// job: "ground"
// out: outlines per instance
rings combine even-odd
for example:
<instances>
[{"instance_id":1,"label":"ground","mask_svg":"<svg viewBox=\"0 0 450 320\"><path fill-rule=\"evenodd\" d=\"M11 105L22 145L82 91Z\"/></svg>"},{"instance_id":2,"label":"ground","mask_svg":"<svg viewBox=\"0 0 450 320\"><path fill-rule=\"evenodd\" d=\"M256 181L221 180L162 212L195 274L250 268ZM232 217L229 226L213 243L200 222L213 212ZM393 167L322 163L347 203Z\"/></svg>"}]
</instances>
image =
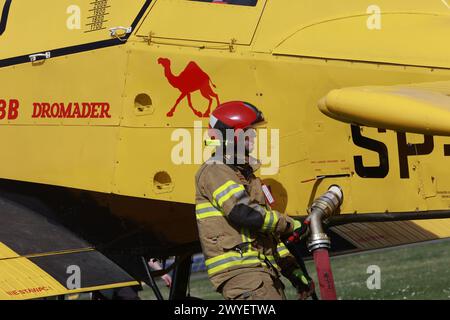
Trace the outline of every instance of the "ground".
<instances>
[{"instance_id":1,"label":"ground","mask_svg":"<svg viewBox=\"0 0 450 320\"><path fill-rule=\"evenodd\" d=\"M338 299L393 299L397 300L410 299L450 299L450 240L444 240L369 252L333 257L331 260L338 297ZM191 296L207 299L222 299L221 294L215 293L205 273L194 273L191 278L190 288ZM380 289L368 290L367 281L371 274L367 273L368 266L379 266L381 274ZM295 292L291 287L286 279L282 279L287 288L286 292L288 299L295 299ZM152 290L147 287L140 295L142 299L155 299ZM307 261L307 267L317 284L313 261ZM164 287L162 282L158 280L163 296L168 298L168 290Z\"/></svg>"}]
</instances>

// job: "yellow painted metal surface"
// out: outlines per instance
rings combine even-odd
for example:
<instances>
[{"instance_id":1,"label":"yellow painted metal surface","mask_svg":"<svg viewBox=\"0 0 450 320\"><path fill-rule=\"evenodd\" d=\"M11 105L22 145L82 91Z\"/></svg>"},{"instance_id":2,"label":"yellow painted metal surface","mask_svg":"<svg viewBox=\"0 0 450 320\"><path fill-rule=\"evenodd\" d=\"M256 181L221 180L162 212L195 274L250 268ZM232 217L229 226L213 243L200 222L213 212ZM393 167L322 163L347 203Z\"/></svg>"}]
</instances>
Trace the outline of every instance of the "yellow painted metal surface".
<instances>
[{"instance_id":1,"label":"yellow painted metal surface","mask_svg":"<svg viewBox=\"0 0 450 320\"><path fill-rule=\"evenodd\" d=\"M33 1L13 1L11 5L5 33L0 38L0 45L2 49L0 53L0 59L45 52L58 48L62 48L85 44L97 41L106 40L111 38L109 31L106 26L114 27L121 26L129 27L146 0L139 0L129 1L125 6L123 0L110 0L106 1L90 0L48 0L43 2ZM74 16L78 11L81 15L80 20L81 28L67 28L77 22ZM0 5L3 9L5 0L1 0ZM104 23L98 22L107 21Z\"/></svg>"},{"instance_id":2,"label":"yellow painted metal surface","mask_svg":"<svg viewBox=\"0 0 450 320\"><path fill-rule=\"evenodd\" d=\"M35 127L31 126L0 126L0 133L5 137L14 137L14 139L3 139L2 143L5 149L10 151L4 153L0 170L1 178L33 182L92 190L92 189L104 192L110 192L115 162L115 138L118 134L116 129L112 127L89 127L81 131L79 127L66 126L64 127L44 126Z\"/></svg>"},{"instance_id":3,"label":"yellow painted metal surface","mask_svg":"<svg viewBox=\"0 0 450 320\"><path fill-rule=\"evenodd\" d=\"M136 34L140 36L151 36L155 38L174 39L229 43L233 41L238 44L250 45L267 0L260 0L256 6L229 6L211 5L211 3L207 3L195 1L177 0L167 0L165 1L156 1L144 22L139 28ZM201 20L194 21L195 17Z\"/></svg>"},{"instance_id":4,"label":"yellow painted metal surface","mask_svg":"<svg viewBox=\"0 0 450 320\"><path fill-rule=\"evenodd\" d=\"M44 271L26 258L14 258L16 259L0 260L0 271L2 275L0 282L0 299L4 300L9 299L13 300L18 299L27 299L40 298L48 296L52 296L61 294L67 291L63 286Z\"/></svg>"},{"instance_id":5,"label":"yellow painted metal surface","mask_svg":"<svg viewBox=\"0 0 450 320\"><path fill-rule=\"evenodd\" d=\"M19 255L12 250L7 246L0 242L0 259L6 259L19 257Z\"/></svg>"},{"instance_id":6,"label":"yellow painted metal surface","mask_svg":"<svg viewBox=\"0 0 450 320\"><path fill-rule=\"evenodd\" d=\"M92 42L110 39L110 34L104 24L97 24L104 18L98 13L104 8L108 23L111 27L122 26L130 26L145 0L130 1L124 6L122 0L109 0L105 2L93 0L61 0L40 2L36 1L13 1L11 7L5 32L0 38L0 44L2 48L0 59L43 52L58 48L62 48L84 44ZM77 29L68 28L67 25L72 25L75 21L70 17L77 12L81 13L80 21L83 28ZM5 1L1 0L0 4L2 8ZM21 45L10 45L15 42ZM97 16L102 19L93 19Z\"/></svg>"},{"instance_id":7,"label":"yellow painted metal surface","mask_svg":"<svg viewBox=\"0 0 450 320\"><path fill-rule=\"evenodd\" d=\"M0 163L0 177L179 203L194 203L194 175L203 159L195 159L193 153L189 164L174 164L172 152L177 143L172 139L175 129L186 129L195 139L194 127L198 121L205 130L208 118L200 118L191 111L186 97L182 99L172 117L166 115L185 90L191 94L192 105L202 113L206 112L210 98L212 110L217 106L216 98L204 97L198 88L184 89L198 75L191 73L187 78L182 74L193 63L209 77L208 84L221 102L238 99L253 103L263 111L268 121L267 129L279 129L280 145L279 171L275 174L261 177L270 183L279 209L293 216L305 215L309 202L334 183L343 186L345 197L341 214L358 213L437 211L450 209L450 186L447 147L450 138L434 136L432 150L423 154L405 154L401 149L401 135L391 130L385 132L365 127L353 131L349 125L327 117L317 108L318 102L332 90L357 87L383 88L404 84L414 92L403 102L411 102L411 115L416 121L430 104L413 99L422 88L407 85L413 83L446 83L450 82L449 47L446 32L450 19L450 10L439 1L381 0L376 2L381 10L381 30L367 30L367 22L372 14L366 12L372 2L358 1L338 1L276 0L259 1L256 7L232 6L177 0L159 0L151 2L127 42L107 47L95 47L48 59L37 64L22 62L1 67L2 90L0 98L6 102L18 100L20 105L17 119L0 119L0 142L4 150ZM84 16L82 29L68 32L64 25L68 16L63 14L70 2L46 0L38 5L45 8L37 18L21 4L12 7L6 31L0 37L1 59L47 51L62 47L112 39L108 29L120 25L128 26L137 18L144 1L109 1L111 16L103 25L104 29L88 33L88 16ZM108 103L110 117L33 117L34 103L81 104ZM357 159L361 160L363 172L372 167L380 169L380 153L357 144L358 131L361 136L384 145L388 170L377 176L367 176L358 169ZM28 41L19 41L12 36L29 34L30 27L41 22L43 30L52 30ZM449 236L437 223L414 222L437 238ZM390 94L373 92L378 96L372 101L384 109L397 102ZM407 144L422 145L426 139L423 135L407 133L405 137ZM349 176L315 182L311 180L318 176L344 174ZM350 91L357 96L355 109L364 98L362 91ZM92 1L75 1L84 11ZM445 121L447 114L443 113L438 120ZM442 97L447 107L448 98ZM56 14L59 20L50 20Z\"/></svg>"},{"instance_id":8,"label":"yellow painted metal surface","mask_svg":"<svg viewBox=\"0 0 450 320\"><path fill-rule=\"evenodd\" d=\"M450 62L448 58L450 54L450 49L443 39L445 39L450 21L450 15L444 10L436 14L428 7L423 7L423 13L413 12L399 8L398 11L386 9L386 5L381 2L376 5L381 8L380 30L372 30L367 27L368 15L362 10L358 14L337 16L329 20L319 21L305 26L279 44L273 51L276 54L305 56L360 61L373 61L406 65L412 65L442 67L450 67ZM429 7L431 1L421 2ZM368 5L361 7L366 10ZM435 1L437 5L439 1Z\"/></svg>"}]
</instances>

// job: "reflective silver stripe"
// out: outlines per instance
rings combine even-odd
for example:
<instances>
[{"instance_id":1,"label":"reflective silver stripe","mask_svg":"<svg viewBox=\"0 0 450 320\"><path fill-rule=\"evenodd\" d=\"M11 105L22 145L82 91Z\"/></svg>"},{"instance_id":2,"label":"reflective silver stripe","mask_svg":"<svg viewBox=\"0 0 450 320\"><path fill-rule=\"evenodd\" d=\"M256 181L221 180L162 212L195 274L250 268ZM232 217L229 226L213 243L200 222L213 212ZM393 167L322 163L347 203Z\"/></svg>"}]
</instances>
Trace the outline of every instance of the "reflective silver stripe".
<instances>
[{"instance_id":1,"label":"reflective silver stripe","mask_svg":"<svg viewBox=\"0 0 450 320\"><path fill-rule=\"evenodd\" d=\"M228 181L219 187L214 191L212 197L213 195L213 202L217 205L218 195L231 186L231 187L235 186L239 186L238 185L235 181L231 180Z\"/></svg>"},{"instance_id":2,"label":"reflective silver stripe","mask_svg":"<svg viewBox=\"0 0 450 320\"><path fill-rule=\"evenodd\" d=\"M269 209L270 210L265 209L265 214L264 218L263 225L261 228L261 231L266 232L271 232L275 231L277 224L279 220L278 216L276 212Z\"/></svg>"},{"instance_id":3,"label":"reflective silver stripe","mask_svg":"<svg viewBox=\"0 0 450 320\"><path fill-rule=\"evenodd\" d=\"M206 208L195 211L195 213L200 214L205 212L218 211L216 208L212 207L213 208Z\"/></svg>"},{"instance_id":4,"label":"reflective silver stripe","mask_svg":"<svg viewBox=\"0 0 450 320\"><path fill-rule=\"evenodd\" d=\"M261 227L262 231L270 231L270 228L272 224L274 219L273 214L271 211L267 210L265 210L265 214L262 229Z\"/></svg>"},{"instance_id":5,"label":"reflective silver stripe","mask_svg":"<svg viewBox=\"0 0 450 320\"><path fill-rule=\"evenodd\" d=\"M200 214L196 214L197 221L198 220L200 220L212 217L224 217L224 215L219 211L213 211L211 212L207 212Z\"/></svg>"},{"instance_id":6,"label":"reflective silver stripe","mask_svg":"<svg viewBox=\"0 0 450 320\"><path fill-rule=\"evenodd\" d=\"M233 195L234 197L238 202L248 197L246 191L244 190L240 190L242 191L239 191Z\"/></svg>"},{"instance_id":7,"label":"reflective silver stripe","mask_svg":"<svg viewBox=\"0 0 450 320\"><path fill-rule=\"evenodd\" d=\"M241 185L240 185L236 183L229 185L226 189L214 195L215 204L219 207L222 207L223 203L229 199L234 195L234 197L238 200L239 200L245 196L245 188ZM237 190L239 189L240 191Z\"/></svg>"},{"instance_id":8,"label":"reflective silver stripe","mask_svg":"<svg viewBox=\"0 0 450 320\"><path fill-rule=\"evenodd\" d=\"M290 253L286 246L282 243L280 243L277 247L277 251L280 257L283 257L289 254Z\"/></svg>"},{"instance_id":9,"label":"reflective silver stripe","mask_svg":"<svg viewBox=\"0 0 450 320\"><path fill-rule=\"evenodd\" d=\"M209 208L205 208L197 210L196 209L196 214L200 214L208 212L213 212L218 211L215 207L211 207Z\"/></svg>"},{"instance_id":10,"label":"reflective silver stripe","mask_svg":"<svg viewBox=\"0 0 450 320\"><path fill-rule=\"evenodd\" d=\"M251 245L253 241L253 240L250 235L250 230L246 228L242 228L241 231L241 235L242 243L247 245L241 247L244 252L249 252L252 250L252 246Z\"/></svg>"},{"instance_id":11,"label":"reflective silver stripe","mask_svg":"<svg viewBox=\"0 0 450 320\"><path fill-rule=\"evenodd\" d=\"M242 254L235 252L231 252L223 254L207 260L205 262L207 269L209 275L222 271L231 267L244 265L249 264L260 264L263 262L259 258L259 253L255 251L249 251L251 252L246 252Z\"/></svg>"},{"instance_id":12,"label":"reflective silver stripe","mask_svg":"<svg viewBox=\"0 0 450 320\"><path fill-rule=\"evenodd\" d=\"M196 205L196 216L197 220L199 220L211 217L222 217L223 213L215 208L212 204L208 202L204 202Z\"/></svg>"},{"instance_id":13,"label":"reflective silver stripe","mask_svg":"<svg viewBox=\"0 0 450 320\"><path fill-rule=\"evenodd\" d=\"M204 202L196 204L196 210L199 210L205 208L213 208L214 206L209 202Z\"/></svg>"},{"instance_id":14,"label":"reflective silver stripe","mask_svg":"<svg viewBox=\"0 0 450 320\"><path fill-rule=\"evenodd\" d=\"M272 265L274 267L278 270L282 270L281 269L278 264L277 264L274 256L269 255L267 256L266 257Z\"/></svg>"}]
</instances>

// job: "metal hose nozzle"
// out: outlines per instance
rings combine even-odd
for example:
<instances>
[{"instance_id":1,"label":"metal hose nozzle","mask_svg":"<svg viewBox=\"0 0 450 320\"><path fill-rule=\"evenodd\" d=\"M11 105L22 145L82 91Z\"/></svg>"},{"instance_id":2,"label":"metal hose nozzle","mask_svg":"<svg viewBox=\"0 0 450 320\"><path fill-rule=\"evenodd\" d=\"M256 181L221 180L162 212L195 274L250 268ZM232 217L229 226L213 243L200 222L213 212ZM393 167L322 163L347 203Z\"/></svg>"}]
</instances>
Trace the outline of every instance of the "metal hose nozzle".
<instances>
[{"instance_id":1,"label":"metal hose nozzle","mask_svg":"<svg viewBox=\"0 0 450 320\"><path fill-rule=\"evenodd\" d=\"M311 251L321 248L330 248L331 244L327 234L323 231L322 220L329 217L339 208L343 201L343 193L341 188L335 184L329 187L328 191L314 201L309 209L310 215L305 219L305 223L309 224L311 233L307 248Z\"/></svg>"}]
</instances>

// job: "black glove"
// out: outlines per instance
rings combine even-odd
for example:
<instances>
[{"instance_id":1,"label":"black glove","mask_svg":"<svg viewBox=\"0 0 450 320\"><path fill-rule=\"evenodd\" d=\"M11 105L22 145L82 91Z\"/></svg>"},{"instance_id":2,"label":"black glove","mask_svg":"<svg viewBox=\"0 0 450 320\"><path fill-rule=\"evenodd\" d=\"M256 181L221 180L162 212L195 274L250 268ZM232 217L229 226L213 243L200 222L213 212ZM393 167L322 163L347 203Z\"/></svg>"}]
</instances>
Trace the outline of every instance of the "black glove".
<instances>
[{"instance_id":1,"label":"black glove","mask_svg":"<svg viewBox=\"0 0 450 320\"><path fill-rule=\"evenodd\" d=\"M291 243L297 243L309 235L309 225L305 223L301 223L299 227L294 230L293 232L286 240Z\"/></svg>"},{"instance_id":2,"label":"black glove","mask_svg":"<svg viewBox=\"0 0 450 320\"><path fill-rule=\"evenodd\" d=\"M315 286L314 282L309 276L304 274L300 268L293 270L292 274L291 275L288 279L290 280L292 284L297 290L298 296L300 300L304 300L311 296L315 291Z\"/></svg>"}]
</instances>

